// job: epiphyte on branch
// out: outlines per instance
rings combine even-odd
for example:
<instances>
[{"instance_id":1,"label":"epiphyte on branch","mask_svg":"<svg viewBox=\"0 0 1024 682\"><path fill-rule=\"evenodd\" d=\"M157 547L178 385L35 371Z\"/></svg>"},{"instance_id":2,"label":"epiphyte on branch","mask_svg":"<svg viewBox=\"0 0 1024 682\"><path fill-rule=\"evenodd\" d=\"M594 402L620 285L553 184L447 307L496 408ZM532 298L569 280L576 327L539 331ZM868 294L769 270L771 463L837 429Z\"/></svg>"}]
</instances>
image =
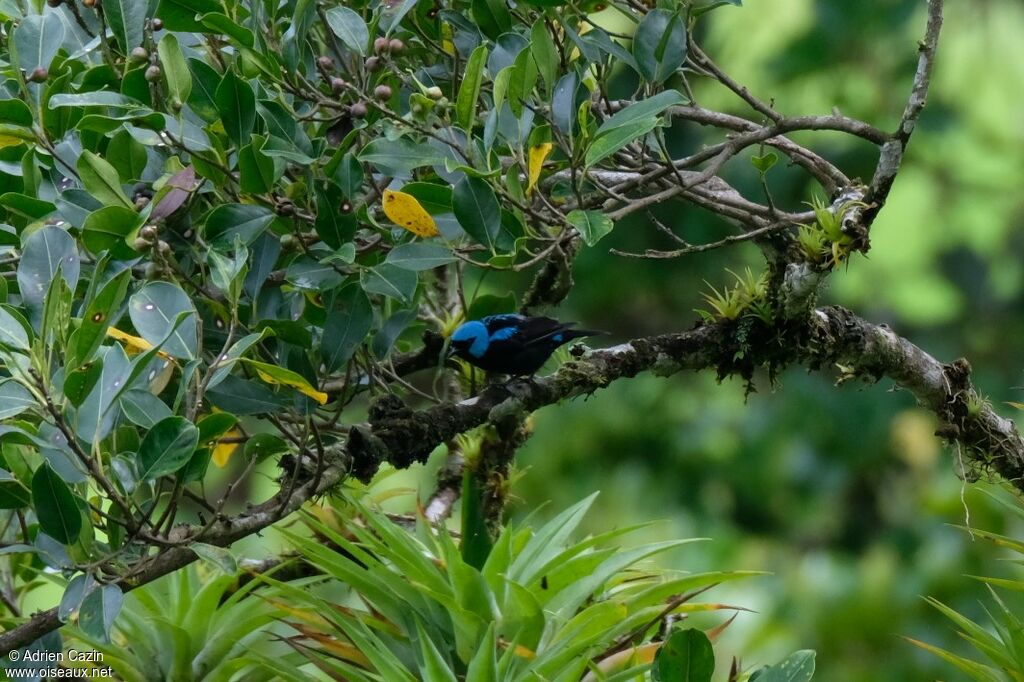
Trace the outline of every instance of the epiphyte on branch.
<instances>
[{"instance_id":1,"label":"epiphyte on branch","mask_svg":"<svg viewBox=\"0 0 1024 682\"><path fill-rule=\"evenodd\" d=\"M604 333L598 331L573 329L574 323L563 323L548 317L529 317L517 314L500 314L465 322L454 331L451 337L451 354L456 356L485 371L520 376L529 376L537 372L557 348L575 339Z\"/></svg>"}]
</instances>

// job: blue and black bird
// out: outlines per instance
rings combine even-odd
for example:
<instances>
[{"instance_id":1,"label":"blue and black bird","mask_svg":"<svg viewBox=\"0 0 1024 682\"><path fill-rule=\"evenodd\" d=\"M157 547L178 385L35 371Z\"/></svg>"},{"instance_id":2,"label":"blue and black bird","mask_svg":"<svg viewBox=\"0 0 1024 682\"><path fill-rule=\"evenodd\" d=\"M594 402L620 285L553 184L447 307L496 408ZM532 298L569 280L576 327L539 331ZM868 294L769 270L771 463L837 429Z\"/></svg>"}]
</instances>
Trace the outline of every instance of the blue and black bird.
<instances>
[{"instance_id":1,"label":"blue and black bird","mask_svg":"<svg viewBox=\"0 0 1024 682\"><path fill-rule=\"evenodd\" d=\"M597 331L573 329L574 323L563 323L548 317L529 317L517 314L500 314L465 322L455 330L451 337L452 354L485 371L520 376L530 376L536 373L557 348L574 339L604 333Z\"/></svg>"}]
</instances>

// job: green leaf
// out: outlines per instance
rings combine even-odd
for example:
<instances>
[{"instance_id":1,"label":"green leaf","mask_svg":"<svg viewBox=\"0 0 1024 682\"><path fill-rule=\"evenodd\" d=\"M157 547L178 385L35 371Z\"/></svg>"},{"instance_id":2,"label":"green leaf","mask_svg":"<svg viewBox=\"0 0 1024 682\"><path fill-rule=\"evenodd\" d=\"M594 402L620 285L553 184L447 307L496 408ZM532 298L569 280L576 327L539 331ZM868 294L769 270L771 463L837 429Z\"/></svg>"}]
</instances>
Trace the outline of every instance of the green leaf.
<instances>
[{"instance_id":1,"label":"green leaf","mask_svg":"<svg viewBox=\"0 0 1024 682\"><path fill-rule=\"evenodd\" d=\"M585 166L590 167L620 150L628 144L647 135L660 124L660 119L656 117L649 117L630 122L610 130L599 137L596 137L588 149L585 156Z\"/></svg>"},{"instance_id":2,"label":"green leaf","mask_svg":"<svg viewBox=\"0 0 1024 682\"><path fill-rule=\"evenodd\" d=\"M751 682L799 682L807 682L812 679L815 669L815 652L811 650L801 650L792 654L783 662L760 670L751 677Z\"/></svg>"},{"instance_id":3,"label":"green leaf","mask_svg":"<svg viewBox=\"0 0 1024 682\"><path fill-rule=\"evenodd\" d=\"M420 271L432 269L455 261L456 259L449 248L440 245L423 242L414 242L399 245L389 252L385 262L400 268L412 271Z\"/></svg>"},{"instance_id":4,"label":"green leaf","mask_svg":"<svg viewBox=\"0 0 1024 682\"><path fill-rule=\"evenodd\" d=\"M221 412L207 415L200 420L197 425L200 443L209 445L214 443L216 439L228 432L238 423L237 417L231 414Z\"/></svg>"},{"instance_id":5,"label":"green leaf","mask_svg":"<svg viewBox=\"0 0 1024 682\"><path fill-rule=\"evenodd\" d=\"M336 36L351 50L362 56L366 55L369 42L369 33L366 23L358 13L346 7L334 7L326 12L327 23Z\"/></svg>"},{"instance_id":6,"label":"green leaf","mask_svg":"<svg viewBox=\"0 0 1024 682\"><path fill-rule=\"evenodd\" d=\"M634 36L632 49L641 75L649 82L660 83L667 79L685 60L687 53L687 34L683 20L679 13L661 9L655 9L649 11L637 27Z\"/></svg>"},{"instance_id":7,"label":"green leaf","mask_svg":"<svg viewBox=\"0 0 1024 682\"><path fill-rule=\"evenodd\" d=\"M416 168L431 165L443 164L445 156L427 144L415 143L407 138L401 138L394 140L378 137L362 148L357 158L364 163L372 164L391 174L400 175L406 175Z\"/></svg>"},{"instance_id":8,"label":"green leaf","mask_svg":"<svg viewBox=\"0 0 1024 682\"><path fill-rule=\"evenodd\" d=\"M494 253L496 240L501 230L501 210L493 190L489 184L483 179L467 176L456 184L453 191L453 209L455 216L463 230L479 243L485 245Z\"/></svg>"},{"instance_id":9,"label":"green leaf","mask_svg":"<svg viewBox=\"0 0 1024 682\"><path fill-rule=\"evenodd\" d=\"M173 474L188 462L198 443L199 432L195 425L181 416L171 416L160 421L147 433L139 448L138 467L140 480L153 480L162 476Z\"/></svg>"},{"instance_id":10,"label":"green leaf","mask_svg":"<svg viewBox=\"0 0 1024 682\"><path fill-rule=\"evenodd\" d=\"M530 50L537 66L538 71L549 93L551 93L557 81L560 65L560 60L557 49L546 23L542 21L536 21L531 30Z\"/></svg>"},{"instance_id":11,"label":"green leaf","mask_svg":"<svg viewBox=\"0 0 1024 682\"><path fill-rule=\"evenodd\" d=\"M223 204L214 209L207 215L205 223L205 235L210 242L216 245L233 246L236 235L241 237L243 243L248 246L273 222L275 216L271 210L262 206L246 204Z\"/></svg>"},{"instance_id":12,"label":"green leaf","mask_svg":"<svg viewBox=\"0 0 1024 682\"><path fill-rule=\"evenodd\" d=\"M222 572L229 575L234 575L238 570L238 566L234 557L229 550L225 548L203 543L194 543L188 546L199 558L204 560L216 567Z\"/></svg>"},{"instance_id":13,"label":"green leaf","mask_svg":"<svg viewBox=\"0 0 1024 682\"><path fill-rule=\"evenodd\" d=\"M510 31L512 26L512 17L505 0L471 0L470 11L474 22L480 29L482 33L490 39L495 40L502 34Z\"/></svg>"},{"instance_id":14,"label":"green leaf","mask_svg":"<svg viewBox=\"0 0 1024 682\"><path fill-rule=\"evenodd\" d=\"M56 13L25 16L13 31L11 39L13 64L29 74L37 68L48 68L63 42L65 33L64 24Z\"/></svg>"},{"instance_id":15,"label":"green leaf","mask_svg":"<svg viewBox=\"0 0 1024 682\"><path fill-rule=\"evenodd\" d=\"M123 191L117 171L111 164L99 156L87 150L82 152L77 164L77 169L83 185L88 192L106 206L117 205L134 211L134 205Z\"/></svg>"},{"instance_id":16,"label":"green leaf","mask_svg":"<svg viewBox=\"0 0 1024 682\"><path fill-rule=\"evenodd\" d=\"M758 156L756 155L751 157L751 164L763 175L769 171L778 162L778 155L770 151L765 154Z\"/></svg>"},{"instance_id":17,"label":"green leaf","mask_svg":"<svg viewBox=\"0 0 1024 682\"><path fill-rule=\"evenodd\" d=\"M26 507L31 503L31 494L28 488L17 479L8 471L0 469L0 509L18 509Z\"/></svg>"},{"instance_id":18,"label":"green leaf","mask_svg":"<svg viewBox=\"0 0 1024 682\"><path fill-rule=\"evenodd\" d=\"M461 556L466 563L476 569L482 569L485 564L493 546L493 540L490 533L483 503L484 490L474 471L467 467L463 475L461 524L462 538L460 549Z\"/></svg>"},{"instance_id":19,"label":"green leaf","mask_svg":"<svg viewBox=\"0 0 1024 682\"><path fill-rule=\"evenodd\" d=\"M494 627L493 623L488 626L485 636L479 643L477 650L469 664L466 674L466 682L498 682L499 678L497 669L496 646Z\"/></svg>"},{"instance_id":20,"label":"green leaf","mask_svg":"<svg viewBox=\"0 0 1024 682\"><path fill-rule=\"evenodd\" d=\"M80 272L80 261L75 240L67 231L52 225L47 225L31 234L25 241L21 259L18 266L17 278L23 301L31 307L36 307L42 304L53 278L60 271L72 292L77 284Z\"/></svg>"},{"instance_id":21,"label":"green leaf","mask_svg":"<svg viewBox=\"0 0 1024 682\"><path fill-rule=\"evenodd\" d=\"M221 33L231 38L237 46L252 49L255 45L255 37L250 29L219 11L202 15L199 19L204 26L210 29L215 33Z\"/></svg>"},{"instance_id":22,"label":"green leaf","mask_svg":"<svg viewBox=\"0 0 1024 682\"><path fill-rule=\"evenodd\" d=\"M104 0L102 7L104 17L123 53L128 54L132 48L141 46L143 41L143 32L147 11L148 3L137 0Z\"/></svg>"},{"instance_id":23,"label":"green leaf","mask_svg":"<svg viewBox=\"0 0 1024 682\"><path fill-rule=\"evenodd\" d=\"M452 213L452 188L446 185L424 182L411 182L402 186L401 191L413 196L430 215L434 216Z\"/></svg>"},{"instance_id":24,"label":"green leaf","mask_svg":"<svg viewBox=\"0 0 1024 682\"><path fill-rule=\"evenodd\" d=\"M466 64L456 100L456 119L461 127L466 131L472 130L475 116L477 102L479 98L483 77L483 71L487 61L488 51L485 45L479 45L472 52Z\"/></svg>"},{"instance_id":25,"label":"green leaf","mask_svg":"<svg viewBox=\"0 0 1024 682\"><path fill-rule=\"evenodd\" d=\"M69 366L75 367L80 363L88 361L99 347L111 322L112 317L126 296L132 273L130 269L124 269L100 287L98 293L93 294L87 302L79 328L72 337L71 356L68 362ZM100 277L103 273L98 271L94 276L94 288L101 281Z\"/></svg>"},{"instance_id":26,"label":"green leaf","mask_svg":"<svg viewBox=\"0 0 1024 682\"><path fill-rule=\"evenodd\" d=\"M137 109L144 106L142 102L119 93L105 90L82 93L57 93L50 97L47 104L49 109L53 109L65 107L72 107L76 108L94 106L110 107L124 109Z\"/></svg>"},{"instance_id":27,"label":"green leaf","mask_svg":"<svg viewBox=\"0 0 1024 682\"><path fill-rule=\"evenodd\" d=\"M63 393L72 405L79 408L92 390L101 376L103 363L99 358L92 361L87 362L68 372L64 382Z\"/></svg>"},{"instance_id":28,"label":"green leaf","mask_svg":"<svg viewBox=\"0 0 1024 682\"><path fill-rule=\"evenodd\" d=\"M674 630L658 651L655 657L652 668L652 676L655 682L710 682L715 668L715 657L711 642L703 631L691 628Z\"/></svg>"},{"instance_id":29,"label":"green leaf","mask_svg":"<svg viewBox=\"0 0 1024 682\"><path fill-rule=\"evenodd\" d=\"M677 90L666 90L656 95L640 100L625 107L603 122L596 132L595 137L599 137L615 129L628 124L658 116L668 108L685 104L687 99Z\"/></svg>"},{"instance_id":30,"label":"green leaf","mask_svg":"<svg viewBox=\"0 0 1024 682\"><path fill-rule=\"evenodd\" d=\"M16 319L13 315L4 308L0 306L0 347L16 350L27 351L31 348L28 333L25 329Z\"/></svg>"},{"instance_id":31,"label":"green leaf","mask_svg":"<svg viewBox=\"0 0 1024 682\"><path fill-rule=\"evenodd\" d=\"M133 389L125 392L119 399L119 405L129 421L145 429L151 429L160 421L173 415L170 408L159 398L147 390Z\"/></svg>"},{"instance_id":32,"label":"green leaf","mask_svg":"<svg viewBox=\"0 0 1024 682\"><path fill-rule=\"evenodd\" d=\"M326 403L328 398L326 394L313 387L305 377L291 370L267 363L245 358L244 362L255 370L260 379L268 384L288 386L297 390L301 393L316 400L322 405Z\"/></svg>"},{"instance_id":33,"label":"green leaf","mask_svg":"<svg viewBox=\"0 0 1024 682\"><path fill-rule=\"evenodd\" d=\"M148 157L145 146L135 139L128 130L121 130L111 140L107 148L107 159L116 169L122 182L134 182L141 178L148 162Z\"/></svg>"},{"instance_id":34,"label":"green leaf","mask_svg":"<svg viewBox=\"0 0 1024 682\"><path fill-rule=\"evenodd\" d=\"M32 495L37 518L42 531L64 545L72 544L77 541L82 527L81 513L71 491L63 480L53 470L48 463L44 463L36 471L32 480Z\"/></svg>"},{"instance_id":35,"label":"green leaf","mask_svg":"<svg viewBox=\"0 0 1024 682\"><path fill-rule=\"evenodd\" d=\"M256 99L251 87L247 82L237 76L234 71L229 70L223 77L215 93L215 103L221 115L224 127L230 139L239 147L247 143L255 125L256 115Z\"/></svg>"},{"instance_id":36,"label":"green leaf","mask_svg":"<svg viewBox=\"0 0 1024 682\"><path fill-rule=\"evenodd\" d=\"M361 273L361 285L367 293L383 295L407 304L412 302L418 282L418 277L416 273L392 264L384 263Z\"/></svg>"},{"instance_id":37,"label":"green leaf","mask_svg":"<svg viewBox=\"0 0 1024 682\"><path fill-rule=\"evenodd\" d=\"M17 415L37 405L33 395L22 385L13 379L0 382L0 419L6 419Z\"/></svg>"},{"instance_id":38,"label":"green leaf","mask_svg":"<svg viewBox=\"0 0 1024 682\"><path fill-rule=\"evenodd\" d=\"M197 323L197 316L194 305L186 293L175 284L167 282L150 282L129 299L129 315L136 329L143 338L155 347L163 342L162 351L176 358L192 360L196 357L198 344ZM176 317L182 313L189 313L184 321L174 328Z\"/></svg>"},{"instance_id":39,"label":"green leaf","mask_svg":"<svg viewBox=\"0 0 1024 682\"><path fill-rule=\"evenodd\" d=\"M291 401L279 396L262 384L242 379L228 373L216 387L208 390L207 394L213 404L220 409L239 415L253 415L279 412L287 406L291 405Z\"/></svg>"},{"instance_id":40,"label":"green leaf","mask_svg":"<svg viewBox=\"0 0 1024 682\"><path fill-rule=\"evenodd\" d=\"M321 344L321 357L328 372L333 372L347 363L368 334L373 324L373 311L365 294L359 287L349 286L342 291L327 314Z\"/></svg>"},{"instance_id":41,"label":"green leaf","mask_svg":"<svg viewBox=\"0 0 1024 682\"><path fill-rule=\"evenodd\" d=\"M566 216L567 219L579 233L588 246L593 246L612 231L614 224L609 217L597 211L575 209Z\"/></svg>"},{"instance_id":42,"label":"green leaf","mask_svg":"<svg viewBox=\"0 0 1024 682\"><path fill-rule=\"evenodd\" d=\"M101 376L80 407L77 414L77 434L82 440L92 443L105 437L110 431L117 412L111 408L122 389L127 385L131 370L131 366L123 348L118 342L103 349Z\"/></svg>"},{"instance_id":43,"label":"green leaf","mask_svg":"<svg viewBox=\"0 0 1024 682\"><path fill-rule=\"evenodd\" d=\"M191 91L192 80L190 71L176 37L173 33L167 33L160 41L158 45L158 52L163 72L172 100L176 100L181 103L187 102ZM136 2L134 4L140 5L144 4Z\"/></svg>"},{"instance_id":44,"label":"green leaf","mask_svg":"<svg viewBox=\"0 0 1024 682\"><path fill-rule=\"evenodd\" d=\"M223 9L217 0L160 0L155 15L163 20L165 29L169 31L198 32L203 32L207 30L196 18L197 16L219 11Z\"/></svg>"},{"instance_id":45,"label":"green leaf","mask_svg":"<svg viewBox=\"0 0 1024 682\"><path fill-rule=\"evenodd\" d=\"M141 226L143 219L138 213L122 206L106 206L88 215L83 226L82 242L89 251L96 256L108 250L115 258L128 259L135 255L135 251L126 243L125 238Z\"/></svg>"},{"instance_id":46,"label":"green leaf","mask_svg":"<svg viewBox=\"0 0 1024 682\"><path fill-rule=\"evenodd\" d=\"M79 626L85 634L103 642L110 642L110 631L122 607L124 599L122 591L117 585L107 584L96 588L85 597L79 610Z\"/></svg>"},{"instance_id":47,"label":"green leaf","mask_svg":"<svg viewBox=\"0 0 1024 682\"><path fill-rule=\"evenodd\" d=\"M507 95L509 107L516 118L522 115L524 103L530 100L538 75L538 68L531 49L527 47L520 51L513 63L509 79Z\"/></svg>"}]
</instances>

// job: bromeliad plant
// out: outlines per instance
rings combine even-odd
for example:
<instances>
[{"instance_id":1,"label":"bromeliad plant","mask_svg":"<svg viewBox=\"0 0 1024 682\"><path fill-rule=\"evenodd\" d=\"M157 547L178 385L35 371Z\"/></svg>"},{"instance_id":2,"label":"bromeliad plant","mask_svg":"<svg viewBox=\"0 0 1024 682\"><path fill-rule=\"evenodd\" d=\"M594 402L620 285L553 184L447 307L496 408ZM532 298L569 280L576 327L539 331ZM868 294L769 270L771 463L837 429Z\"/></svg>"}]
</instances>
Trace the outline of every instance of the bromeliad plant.
<instances>
[{"instance_id":1,"label":"bromeliad plant","mask_svg":"<svg viewBox=\"0 0 1024 682\"><path fill-rule=\"evenodd\" d=\"M57 605L28 617L26 596L50 579L80 589L80 624L96 639L107 639L127 592L278 522L350 477L369 481L384 462L403 469L499 415L505 420L652 368L670 335L621 348L593 372L580 362L557 383L522 385L523 397L505 411L490 409L496 390L468 402L457 381L438 381L426 390L408 375L440 366L447 320L558 305L570 294L575 255L612 235L617 221L665 202L693 203L733 233L696 251L753 241L777 270L794 260L793 226L815 217L742 196L720 173L730 159L754 147L770 147L812 177L829 197L870 195L875 212L883 205L921 106L908 106L897 136L840 115L787 118L736 85L694 42L694 27L728 2L665 0L656 3L475 0L395 0L0 1L0 479L0 655L62 626ZM827 159L785 137L792 131L835 130L886 148L871 188L859 187ZM925 101L942 4L933 1L911 104ZM286 465L266 499L242 499L253 471L278 454ZM710 111L696 104L694 91L739 92L752 113ZM666 135L684 125L702 151L673 159ZM522 296L477 289L489 270L504 270ZM459 627L460 663L468 665L466 643L510 633ZM542 660L545 627L519 643ZM768 155L757 169L767 192ZM581 603L563 596L565 618ZM489 588L506 604L505 588L496 581ZM625 600L633 587L618 583L614 592ZM626 356L646 347L636 363Z\"/></svg>"},{"instance_id":2,"label":"bromeliad plant","mask_svg":"<svg viewBox=\"0 0 1024 682\"><path fill-rule=\"evenodd\" d=\"M272 674L245 660L244 653L253 647L278 656L282 662L302 663L301 658L274 640L269 627L287 614L269 599L252 597L253 590L266 587L254 579L240 586L236 573L201 571L192 566L128 594L109 638L92 636L81 627L67 628L65 632L79 648L97 651L103 654L102 667L108 666L125 682L161 682L165 680L190 680L206 682L241 680L256 682L274 679ZM72 605L61 605L70 612Z\"/></svg>"},{"instance_id":3,"label":"bromeliad plant","mask_svg":"<svg viewBox=\"0 0 1024 682\"><path fill-rule=\"evenodd\" d=\"M287 533L297 553L324 573L325 583L318 592L265 578L291 607L289 620L296 633L286 640L332 679L393 682L422 680L633 680L650 669L662 647L667 624L683 622L690 614L739 610L729 605L697 602L696 597L716 584L755 575L744 571L690 574L649 568L644 562L695 540L676 540L620 550L613 543L636 528L619 529L577 541L572 538L596 496L589 497L535 529L525 524L506 526L491 549L482 553L465 535L458 543L448 530L432 527L419 516L412 531L359 504L303 517L313 536L293 531ZM262 664L289 680L306 680L268 656L254 654ZM707 632L712 640L728 626L730 618ZM667 659L658 665L671 672L674 664ZM670 675L662 680L685 679Z\"/></svg>"}]
</instances>

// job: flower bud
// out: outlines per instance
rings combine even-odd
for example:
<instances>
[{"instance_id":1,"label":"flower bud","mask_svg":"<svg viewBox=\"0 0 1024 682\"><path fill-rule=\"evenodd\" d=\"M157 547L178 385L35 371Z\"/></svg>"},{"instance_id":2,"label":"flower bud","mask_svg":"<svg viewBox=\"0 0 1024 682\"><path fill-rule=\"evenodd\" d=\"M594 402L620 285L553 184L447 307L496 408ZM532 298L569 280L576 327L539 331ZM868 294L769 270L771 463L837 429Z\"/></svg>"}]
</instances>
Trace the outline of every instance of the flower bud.
<instances>
[{"instance_id":1,"label":"flower bud","mask_svg":"<svg viewBox=\"0 0 1024 682\"><path fill-rule=\"evenodd\" d=\"M396 38L389 41L389 49L392 54L399 54L404 51L405 45L403 41Z\"/></svg>"},{"instance_id":2,"label":"flower bud","mask_svg":"<svg viewBox=\"0 0 1024 682\"><path fill-rule=\"evenodd\" d=\"M377 86L374 91L374 97L377 99L382 101L390 99L393 93L391 86L381 84Z\"/></svg>"},{"instance_id":3,"label":"flower bud","mask_svg":"<svg viewBox=\"0 0 1024 682\"><path fill-rule=\"evenodd\" d=\"M152 83L158 81L162 75L162 71L159 66L154 64L148 67L145 72L144 76L147 81Z\"/></svg>"},{"instance_id":4,"label":"flower bud","mask_svg":"<svg viewBox=\"0 0 1024 682\"><path fill-rule=\"evenodd\" d=\"M390 46L390 42L388 38L384 37L379 37L374 40L373 47L375 53L380 54L384 54L389 50Z\"/></svg>"},{"instance_id":5,"label":"flower bud","mask_svg":"<svg viewBox=\"0 0 1024 682\"><path fill-rule=\"evenodd\" d=\"M144 61L148 59L149 55L148 51L144 48L140 46L132 49L130 53L130 59L137 61Z\"/></svg>"}]
</instances>

